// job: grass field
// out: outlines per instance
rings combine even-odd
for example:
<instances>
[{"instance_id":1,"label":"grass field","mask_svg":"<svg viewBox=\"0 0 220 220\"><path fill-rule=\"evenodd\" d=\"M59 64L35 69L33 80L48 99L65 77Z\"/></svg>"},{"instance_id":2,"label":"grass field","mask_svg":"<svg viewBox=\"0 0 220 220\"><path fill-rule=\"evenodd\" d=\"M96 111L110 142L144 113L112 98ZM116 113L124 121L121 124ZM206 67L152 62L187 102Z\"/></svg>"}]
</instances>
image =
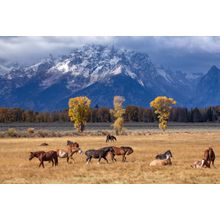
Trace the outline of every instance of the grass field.
<instances>
[{"instance_id":1,"label":"grass field","mask_svg":"<svg viewBox=\"0 0 220 220\"><path fill-rule=\"evenodd\" d=\"M119 136L116 146L125 145L133 146L134 153L127 157L128 162L122 163L121 157L117 157L117 162L107 164L103 160L101 164L97 164L97 160L92 160L92 163L88 165L85 164L85 155L74 155L75 163L67 164L65 159L59 159L59 167L53 167L47 162L45 162L45 169L38 167L39 162L36 158L31 161L28 160L29 152L32 151L57 149L66 147L66 140L73 140L73 138L64 137L60 138L6 138L0 139L0 183L220 183L220 160L218 156L220 153L220 132L214 131L207 132L202 131L198 132L172 132L163 134L159 133L154 133L147 135L139 135ZM204 149L209 146L213 146L217 158L215 163L217 168L205 169L192 169L190 166L194 160L202 159ZM74 141L78 142L83 150L102 147L106 145L104 136L83 136L79 137L74 137ZM163 152L168 149L172 150L173 156L173 166L157 167L150 167L149 164L153 159L157 153ZM43 142L47 142L50 146L44 147L38 146Z\"/></svg>"}]
</instances>

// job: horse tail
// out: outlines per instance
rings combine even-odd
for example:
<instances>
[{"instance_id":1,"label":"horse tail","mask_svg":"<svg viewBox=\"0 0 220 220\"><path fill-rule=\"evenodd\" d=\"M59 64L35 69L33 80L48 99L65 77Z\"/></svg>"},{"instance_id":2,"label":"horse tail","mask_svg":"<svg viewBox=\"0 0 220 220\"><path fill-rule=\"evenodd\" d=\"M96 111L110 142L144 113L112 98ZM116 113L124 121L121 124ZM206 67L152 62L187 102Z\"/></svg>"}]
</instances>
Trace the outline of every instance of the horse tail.
<instances>
[{"instance_id":1,"label":"horse tail","mask_svg":"<svg viewBox=\"0 0 220 220\"><path fill-rule=\"evenodd\" d=\"M59 165L58 164L58 156L57 151L54 156L55 166Z\"/></svg>"}]
</instances>

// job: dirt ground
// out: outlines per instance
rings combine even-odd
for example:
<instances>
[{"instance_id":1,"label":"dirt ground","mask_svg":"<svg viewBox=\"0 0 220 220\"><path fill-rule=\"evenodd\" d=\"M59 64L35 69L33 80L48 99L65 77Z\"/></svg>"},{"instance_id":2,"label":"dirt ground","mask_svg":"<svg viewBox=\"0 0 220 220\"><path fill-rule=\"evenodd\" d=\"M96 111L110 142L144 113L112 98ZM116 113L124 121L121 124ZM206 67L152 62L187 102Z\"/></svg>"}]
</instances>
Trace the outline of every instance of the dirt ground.
<instances>
[{"instance_id":1,"label":"dirt ground","mask_svg":"<svg viewBox=\"0 0 220 220\"><path fill-rule=\"evenodd\" d=\"M66 183L80 183L84 184L91 183L128 183L126 184L142 183L220 183L220 160L218 156L220 153L220 132L176 132L161 134L163 133L154 133L147 135L140 135L118 136L118 142L105 144L105 136L88 136L71 138L67 137L57 138L4 138L0 139L0 183ZM39 162L35 157L31 162L28 159L30 151L65 149L67 140L77 141L83 151L90 149L97 149L101 147L113 145L118 146L132 146L135 152L127 157L127 162L121 162L121 156L116 157L117 161L114 163L109 160L109 165L103 160L100 165L93 159L90 165L85 165L85 155L74 155L75 163L67 164L66 159L59 159L59 166L53 167L47 162L45 162L45 168L38 168ZM204 150L209 146L212 146L216 154L216 168L193 169L190 166L195 160L202 159ZM156 167L150 167L149 164L154 158L156 154L164 152L169 149L172 151L173 157L172 162L172 166ZM45 141L50 145L43 147L39 145Z\"/></svg>"}]
</instances>

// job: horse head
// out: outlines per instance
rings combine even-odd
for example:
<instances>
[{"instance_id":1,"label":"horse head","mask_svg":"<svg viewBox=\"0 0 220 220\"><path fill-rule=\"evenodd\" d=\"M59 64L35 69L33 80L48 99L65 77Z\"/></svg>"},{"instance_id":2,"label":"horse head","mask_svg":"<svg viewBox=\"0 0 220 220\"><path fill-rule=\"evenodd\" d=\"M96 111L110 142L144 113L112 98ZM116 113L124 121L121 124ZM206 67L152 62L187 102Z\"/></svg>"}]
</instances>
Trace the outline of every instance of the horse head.
<instances>
[{"instance_id":1,"label":"horse head","mask_svg":"<svg viewBox=\"0 0 220 220\"><path fill-rule=\"evenodd\" d=\"M35 156L33 152L30 152L29 159L30 160L32 160Z\"/></svg>"},{"instance_id":2,"label":"horse head","mask_svg":"<svg viewBox=\"0 0 220 220\"><path fill-rule=\"evenodd\" d=\"M80 147L78 151L79 154L83 154L83 152Z\"/></svg>"},{"instance_id":3,"label":"horse head","mask_svg":"<svg viewBox=\"0 0 220 220\"><path fill-rule=\"evenodd\" d=\"M171 151L169 150L165 153L167 157L168 158L173 157Z\"/></svg>"}]
</instances>

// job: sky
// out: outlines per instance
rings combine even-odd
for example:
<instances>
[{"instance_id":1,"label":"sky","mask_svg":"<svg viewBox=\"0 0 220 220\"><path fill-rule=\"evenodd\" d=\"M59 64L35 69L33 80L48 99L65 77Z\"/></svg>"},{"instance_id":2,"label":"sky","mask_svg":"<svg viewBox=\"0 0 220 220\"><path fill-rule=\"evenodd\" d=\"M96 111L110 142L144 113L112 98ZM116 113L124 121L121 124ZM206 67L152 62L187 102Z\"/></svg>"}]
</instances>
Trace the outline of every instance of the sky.
<instances>
[{"instance_id":1,"label":"sky","mask_svg":"<svg viewBox=\"0 0 220 220\"><path fill-rule=\"evenodd\" d=\"M213 65L220 67L220 37L148 37L140 37L136 36L118 37L114 36L106 37L62 37L17 37L0 37L0 64L6 61L15 63L15 62L27 65L37 62L42 58L46 57L50 54L55 56L58 55L68 54L71 50L73 48L82 46L86 44L100 44L113 45L116 47L148 53L153 63L159 66L161 65L176 70L180 70L188 72L207 72L209 68Z\"/></svg>"}]
</instances>

